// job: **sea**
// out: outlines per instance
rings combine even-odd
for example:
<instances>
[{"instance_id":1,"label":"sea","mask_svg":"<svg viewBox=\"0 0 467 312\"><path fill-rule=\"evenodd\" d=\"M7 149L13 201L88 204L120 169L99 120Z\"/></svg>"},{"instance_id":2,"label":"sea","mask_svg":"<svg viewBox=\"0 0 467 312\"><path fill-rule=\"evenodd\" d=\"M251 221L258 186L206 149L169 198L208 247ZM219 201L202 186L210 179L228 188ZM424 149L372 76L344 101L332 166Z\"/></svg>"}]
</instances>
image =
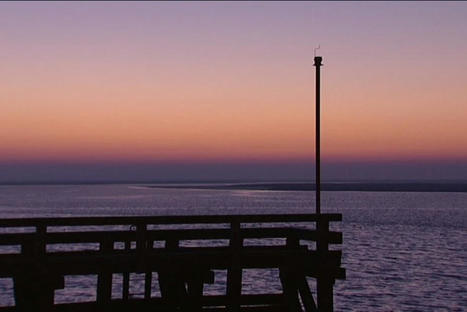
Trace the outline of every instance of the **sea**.
<instances>
[{"instance_id":1,"label":"sea","mask_svg":"<svg viewBox=\"0 0 467 312\"><path fill-rule=\"evenodd\" d=\"M467 192L392 192L332 191L322 193L322 213L342 213L344 221L331 227L344 233L342 266L347 270L346 280L336 280L334 291L335 311L467 311ZM109 184L105 185L28 185L0 186L0 218L47 217L169 215L313 213L316 199L312 191L274 191L231 189L159 188L144 184ZM56 302L73 302L94 300L96 278L84 276L66 277L64 290L56 290ZM280 292L280 284L277 280L277 272L250 270L243 280L243 293L253 293L265 287L272 287ZM0 306L14 305L12 279L0 278ZM133 297L142 297L144 277L133 273L130 291ZM205 292L212 293L222 290L222 282L226 280L221 271L216 278L216 284L206 286Z\"/></svg>"}]
</instances>

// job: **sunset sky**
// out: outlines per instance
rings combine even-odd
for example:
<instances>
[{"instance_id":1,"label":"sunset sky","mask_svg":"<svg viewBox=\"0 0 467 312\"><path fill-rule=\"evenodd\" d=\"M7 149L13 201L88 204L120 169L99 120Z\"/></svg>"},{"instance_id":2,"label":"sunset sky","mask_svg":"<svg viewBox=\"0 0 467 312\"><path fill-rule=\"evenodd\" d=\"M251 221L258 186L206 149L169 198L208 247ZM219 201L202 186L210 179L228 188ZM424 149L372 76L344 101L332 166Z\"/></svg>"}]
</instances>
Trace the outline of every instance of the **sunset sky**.
<instances>
[{"instance_id":1,"label":"sunset sky","mask_svg":"<svg viewBox=\"0 0 467 312\"><path fill-rule=\"evenodd\" d=\"M322 81L322 137L323 177L332 179L467 179L467 2L239 2L138 2L72 2L68 3L2 2L0 9L0 182L68 180L267 179L313 179L314 141L314 82L313 49L320 44L319 54L323 56Z\"/></svg>"}]
</instances>

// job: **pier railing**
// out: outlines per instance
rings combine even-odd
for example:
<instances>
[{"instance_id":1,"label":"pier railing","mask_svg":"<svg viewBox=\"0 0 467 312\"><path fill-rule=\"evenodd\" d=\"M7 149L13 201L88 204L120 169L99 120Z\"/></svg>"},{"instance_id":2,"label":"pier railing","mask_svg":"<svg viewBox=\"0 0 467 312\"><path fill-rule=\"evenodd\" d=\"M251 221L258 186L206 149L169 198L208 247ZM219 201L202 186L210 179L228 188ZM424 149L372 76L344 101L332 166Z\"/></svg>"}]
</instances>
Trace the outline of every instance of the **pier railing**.
<instances>
[{"instance_id":1,"label":"pier railing","mask_svg":"<svg viewBox=\"0 0 467 312\"><path fill-rule=\"evenodd\" d=\"M0 278L13 278L15 306L0 308L0 311L99 311L110 309L117 311L127 311L133 308L142 311L333 311L333 286L335 279L345 279L345 271L341 266L341 251L328 248L332 244L342 244L342 233L329 230L330 222L341 221L341 214L289 214L285 215L226 215L192 216L102 217L11 219L0 220L0 250ZM64 288L64 278L68 275L97 275L96 300L91 302L57 304L55 300L55 290ZM261 293L253 295L242 294L242 269L278 269L283 292L279 294L260 288ZM203 292L204 285L214 283L214 270L226 270L227 274L225 295L210 295ZM131 298L129 291L130 273L144 273L144 297L139 299ZM121 298L112 298L113 274L122 274ZM153 273L157 273L160 296L153 296ZM311 291L307 278L314 278L316 282L316 292Z\"/></svg>"}]
</instances>

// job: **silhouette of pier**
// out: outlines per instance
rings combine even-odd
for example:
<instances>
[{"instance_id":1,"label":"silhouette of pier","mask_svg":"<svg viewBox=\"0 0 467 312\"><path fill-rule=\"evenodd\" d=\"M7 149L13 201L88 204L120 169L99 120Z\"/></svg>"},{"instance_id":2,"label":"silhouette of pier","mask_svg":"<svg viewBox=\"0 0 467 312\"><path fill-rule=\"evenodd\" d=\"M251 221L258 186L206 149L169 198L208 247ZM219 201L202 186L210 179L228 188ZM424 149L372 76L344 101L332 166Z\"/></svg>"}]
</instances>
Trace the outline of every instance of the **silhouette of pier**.
<instances>
[{"instance_id":1,"label":"silhouette of pier","mask_svg":"<svg viewBox=\"0 0 467 312\"><path fill-rule=\"evenodd\" d=\"M333 311L333 287L335 279L345 279L345 270L341 266L341 251L330 249L330 245L342 245L342 233L330 230L330 224L341 221L341 214L291 214L285 215L221 215L197 216L107 217L7 219L0 220L0 247L17 246L14 252L0 254L0 278L11 278L14 283L15 306L0 308L0 311L194 311ZM68 275L97 275L96 300L91 302L55 303L55 291L65 287L64 278ZM257 289L258 294L242 294L242 279L244 269L277 269L282 290L279 294L272 289ZM204 291L204 286L215 282L215 270L226 270L225 293L221 295L212 295ZM134 299L130 293L130 273L144 274L144 297ZM121 275L121 295L114 299L112 292L116 274ZM161 292L156 294L152 291L156 282ZM309 282L313 285L316 281L316 292Z\"/></svg>"}]
</instances>

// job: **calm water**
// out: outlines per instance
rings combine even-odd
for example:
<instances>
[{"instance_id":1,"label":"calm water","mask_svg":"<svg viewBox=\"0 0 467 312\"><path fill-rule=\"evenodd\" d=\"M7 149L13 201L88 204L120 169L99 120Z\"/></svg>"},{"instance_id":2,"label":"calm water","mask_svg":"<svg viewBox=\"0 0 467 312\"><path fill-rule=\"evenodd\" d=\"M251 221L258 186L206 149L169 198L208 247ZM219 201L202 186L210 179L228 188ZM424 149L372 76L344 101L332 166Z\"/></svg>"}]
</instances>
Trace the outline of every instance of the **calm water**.
<instances>
[{"instance_id":1,"label":"calm water","mask_svg":"<svg viewBox=\"0 0 467 312\"><path fill-rule=\"evenodd\" d=\"M335 292L336 311L467 311L467 193L415 193L393 192L323 192L323 212L342 212L344 220L339 229L344 232L343 265L347 270L347 281L336 281ZM120 185L100 185L96 186L0 186L0 218L59 216L214 214L251 213L288 213L309 212L314 203L313 192L242 191L236 190L202 190L152 189L142 186ZM95 298L94 291L86 287L96 282L93 278L71 277L66 279L66 289L57 291L57 302L90 300ZM246 293L265 285L281 289L276 281L277 271L249 271L245 279L244 286ZM0 306L12 304L11 280L0 279ZM141 276L134 275L131 290L135 297L142 295ZM206 290L213 293L222 291L221 284L208 286ZM220 283L226 277L220 274L216 277Z\"/></svg>"}]
</instances>

